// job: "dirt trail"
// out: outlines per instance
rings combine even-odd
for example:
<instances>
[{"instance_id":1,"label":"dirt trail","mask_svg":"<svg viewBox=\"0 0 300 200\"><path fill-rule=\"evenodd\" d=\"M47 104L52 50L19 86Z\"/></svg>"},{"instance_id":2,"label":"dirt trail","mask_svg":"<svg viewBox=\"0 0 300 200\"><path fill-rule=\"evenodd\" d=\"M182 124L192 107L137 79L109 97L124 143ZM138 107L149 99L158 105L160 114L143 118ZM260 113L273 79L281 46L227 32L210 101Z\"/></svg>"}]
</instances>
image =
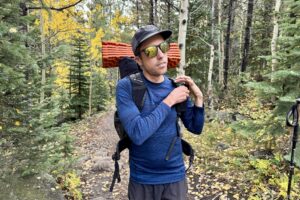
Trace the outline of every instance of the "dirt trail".
<instances>
[{"instance_id":1,"label":"dirt trail","mask_svg":"<svg viewBox=\"0 0 300 200\"><path fill-rule=\"evenodd\" d=\"M127 199L128 171L128 151L122 152L122 156L119 163L120 165L121 183L116 183L113 193L109 192L109 189L111 182L114 169L114 163L111 158L112 153L113 154L118 137L113 124L113 119L114 107L107 112L95 115L80 122L74 127L72 132L76 139L76 149L78 156L79 154L78 168L81 180L81 188L84 200L106 200L113 199L120 200Z\"/></svg>"},{"instance_id":2,"label":"dirt trail","mask_svg":"<svg viewBox=\"0 0 300 200\"><path fill-rule=\"evenodd\" d=\"M116 144L119 139L117 134L115 131L113 121L113 115L115 110L114 106L106 112L92 116L92 117L82 120L73 127L72 133L76 138L76 149L79 159L77 166L81 180L81 192L82 190L84 200L127 200L127 190L129 173L128 160L128 150L122 151L121 160L119 161L120 167L121 182L115 184L114 191L111 193L109 189L112 179L114 168L114 163L111 158L112 155L115 149ZM197 199L193 195L189 194L188 200Z\"/></svg>"}]
</instances>

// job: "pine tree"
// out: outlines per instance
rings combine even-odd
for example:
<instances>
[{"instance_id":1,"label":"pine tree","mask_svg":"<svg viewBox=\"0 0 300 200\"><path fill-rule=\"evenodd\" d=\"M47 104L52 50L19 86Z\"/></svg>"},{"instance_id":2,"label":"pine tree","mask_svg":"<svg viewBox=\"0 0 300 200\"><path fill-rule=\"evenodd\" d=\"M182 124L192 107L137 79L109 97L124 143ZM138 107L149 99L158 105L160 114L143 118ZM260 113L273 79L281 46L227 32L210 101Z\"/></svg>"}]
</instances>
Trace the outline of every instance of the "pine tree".
<instances>
[{"instance_id":1,"label":"pine tree","mask_svg":"<svg viewBox=\"0 0 300 200\"><path fill-rule=\"evenodd\" d=\"M242 122L242 126L237 129L240 131L256 133L259 137L259 140L268 145L266 146L270 151L275 145L275 141L276 137L286 133L285 120L285 116L291 105L295 103L295 99L300 97L300 68L299 64L300 60L299 58L300 50L300 36L299 31L300 27L299 23L296 23L296 14L300 7L300 2L298 1L288 0L283 3L279 24L279 29L281 33L278 39L278 49L276 53L276 57L271 58L271 56L267 57L268 62L272 59L277 59L278 63L276 68L271 72L271 62L264 75L263 81L255 82L249 82L246 86L253 89L256 93L260 103L258 110L265 109L265 112L262 112L260 117ZM280 13L274 13L278 15Z\"/></svg>"},{"instance_id":2,"label":"pine tree","mask_svg":"<svg viewBox=\"0 0 300 200\"><path fill-rule=\"evenodd\" d=\"M35 57L28 47L32 39L26 29L26 25L30 23L30 22L26 16L22 16L18 2L14 3L10 1L1 1L0 12L1 23L0 24L0 91L1 89L0 98L0 130L1 134L0 151L10 151L11 158L5 158L9 160L13 159L18 150L22 147L29 137L30 131L30 120L34 117L30 114L33 107L36 102L35 98L37 94L36 88L34 88L37 79L37 66L34 60ZM6 155L1 152L0 155ZM17 163L21 160L19 160L14 163Z\"/></svg>"},{"instance_id":3,"label":"pine tree","mask_svg":"<svg viewBox=\"0 0 300 200\"><path fill-rule=\"evenodd\" d=\"M282 34L279 40L280 46L281 47L278 53L280 69L271 75L275 82L277 79L280 84L281 90L279 90L280 97L277 102L276 114L286 112L290 106L294 103L296 98L300 98L300 59L300 26L299 19L300 1L296 0L288 0L283 2L283 6L286 7L287 12L284 13L283 20L281 24ZM298 141L297 147L295 151L295 160L298 166L300 166L300 144Z\"/></svg>"},{"instance_id":4,"label":"pine tree","mask_svg":"<svg viewBox=\"0 0 300 200\"><path fill-rule=\"evenodd\" d=\"M105 110L106 107L109 102L109 100L111 97L109 93L109 82L106 77L107 76L107 72L106 74L103 69L99 69L101 70L96 70L93 77L93 82L95 83L93 89L93 97L92 101L93 109L97 111L101 111ZM112 82L112 80L109 81Z\"/></svg>"},{"instance_id":5,"label":"pine tree","mask_svg":"<svg viewBox=\"0 0 300 200\"><path fill-rule=\"evenodd\" d=\"M87 42L82 36L75 39L74 43L72 44L73 48L73 52L71 56L70 66L69 83L70 106L70 108L76 116L72 116L78 119L82 119L83 115L88 108L88 96L89 92L88 83L89 78L87 74L89 70L88 49Z\"/></svg>"},{"instance_id":6,"label":"pine tree","mask_svg":"<svg viewBox=\"0 0 300 200\"><path fill-rule=\"evenodd\" d=\"M62 95L54 95L48 94L42 103L40 101L40 88L41 82L39 66L44 62L50 62L49 58L41 61L39 47L39 31L33 25L34 16L29 16L25 5L20 1L1 1L0 8L0 16L1 20L0 27L0 91L0 163L0 173L10 174L17 172L26 175L43 171L48 172L56 167L62 157L62 153L67 149L71 150L71 143L66 144L65 140L70 141L66 134L68 126L62 125L59 121L64 108L63 108L68 99ZM47 88L53 87L48 83Z\"/></svg>"}]
</instances>

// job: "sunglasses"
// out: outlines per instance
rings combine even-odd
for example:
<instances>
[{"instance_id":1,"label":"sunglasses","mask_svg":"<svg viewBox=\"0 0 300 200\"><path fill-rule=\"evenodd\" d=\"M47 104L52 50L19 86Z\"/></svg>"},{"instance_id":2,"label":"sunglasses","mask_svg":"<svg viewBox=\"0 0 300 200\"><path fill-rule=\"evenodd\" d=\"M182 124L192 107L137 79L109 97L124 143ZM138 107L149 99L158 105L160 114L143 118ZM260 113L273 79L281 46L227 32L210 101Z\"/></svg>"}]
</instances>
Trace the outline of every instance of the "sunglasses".
<instances>
[{"instance_id":1,"label":"sunglasses","mask_svg":"<svg viewBox=\"0 0 300 200\"><path fill-rule=\"evenodd\" d=\"M140 51L143 52L144 52L147 57L152 58L156 56L157 56L158 52L158 48L160 49L162 53L166 53L170 48L169 42L165 41L163 42L158 45L153 45L146 48Z\"/></svg>"}]
</instances>

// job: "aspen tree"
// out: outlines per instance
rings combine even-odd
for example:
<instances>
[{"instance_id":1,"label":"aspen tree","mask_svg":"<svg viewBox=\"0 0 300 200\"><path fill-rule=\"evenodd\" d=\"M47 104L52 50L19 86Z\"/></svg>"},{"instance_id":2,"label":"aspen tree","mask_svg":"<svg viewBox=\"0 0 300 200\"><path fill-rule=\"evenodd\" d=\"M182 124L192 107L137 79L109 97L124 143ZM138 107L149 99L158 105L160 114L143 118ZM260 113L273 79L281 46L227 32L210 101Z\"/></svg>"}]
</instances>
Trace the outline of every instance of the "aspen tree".
<instances>
[{"instance_id":1,"label":"aspen tree","mask_svg":"<svg viewBox=\"0 0 300 200\"><path fill-rule=\"evenodd\" d=\"M273 72L276 70L277 60L275 57L276 55L276 47L278 34L279 30L278 25L278 15L281 4L281 0L276 0L275 9L275 11L273 21L274 26L273 29L273 34L271 42L271 51L272 59L271 63L272 71Z\"/></svg>"},{"instance_id":2,"label":"aspen tree","mask_svg":"<svg viewBox=\"0 0 300 200\"><path fill-rule=\"evenodd\" d=\"M187 0L181 0L181 4L179 18L179 28L178 41L180 52L180 57L181 57L179 69L178 73L182 75L183 74L185 74L184 67L185 69L186 63L185 55L186 53L186 39L187 29L188 11L189 1Z\"/></svg>"}]
</instances>

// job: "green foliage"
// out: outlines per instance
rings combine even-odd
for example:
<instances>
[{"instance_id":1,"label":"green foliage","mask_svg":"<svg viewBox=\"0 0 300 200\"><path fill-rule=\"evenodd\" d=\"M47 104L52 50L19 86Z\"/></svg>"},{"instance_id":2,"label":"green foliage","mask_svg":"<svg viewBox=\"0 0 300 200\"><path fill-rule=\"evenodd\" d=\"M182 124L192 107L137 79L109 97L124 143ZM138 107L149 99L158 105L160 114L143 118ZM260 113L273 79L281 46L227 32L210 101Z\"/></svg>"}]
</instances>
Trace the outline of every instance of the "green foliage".
<instances>
[{"instance_id":1,"label":"green foliage","mask_svg":"<svg viewBox=\"0 0 300 200\"><path fill-rule=\"evenodd\" d=\"M66 192L65 197L67 199L77 200L81 200L83 199L82 195L80 191L80 179L75 172L69 172L63 175L59 175L57 179L58 179L58 183L60 184L61 188L62 189Z\"/></svg>"},{"instance_id":2,"label":"green foliage","mask_svg":"<svg viewBox=\"0 0 300 200\"><path fill-rule=\"evenodd\" d=\"M210 35L210 27L207 23L207 19L210 15L209 10L210 10L209 5L204 5L200 2L193 1L190 3L190 7L189 11L191 14L190 18L191 18L188 28L187 32L188 32L186 44L187 47L186 52L187 65L186 68L186 74L194 78L196 84L201 85L206 83L208 71L209 62L210 54L210 47L206 43L214 44L213 42L209 35Z\"/></svg>"},{"instance_id":3,"label":"green foliage","mask_svg":"<svg viewBox=\"0 0 300 200\"><path fill-rule=\"evenodd\" d=\"M26 16L20 16L20 1L1 1L0 43L0 110L1 114L0 121L0 132L1 136L0 147L0 173L9 174L18 173L24 176L41 172L47 172L52 170L63 161L68 164L72 149L72 139L67 135L69 126L63 123L64 110L68 99L65 95L57 96L51 96L51 91L54 90L51 78L47 82L47 95L43 102L40 102L40 71L39 66L44 62L50 65L55 55L56 50L45 60L41 60L38 30L33 27L29 30L26 28L33 23L33 18Z\"/></svg>"},{"instance_id":4,"label":"green foliage","mask_svg":"<svg viewBox=\"0 0 300 200\"><path fill-rule=\"evenodd\" d=\"M277 94L279 89L269 84L271 83L267 82L250 82L245 85L246 86L255 90L257 91L255 92L262 92L259 94L264 94L268 96L269 98L271 94L272 95Z\"/></svg>"},{"instance_id":5,"label":"green foliage","mask_svg":"<svg viewBox=\"0 0 300 200\"><path fill-rule=\"evenodd\" d=\"M103 111L109 103L109 100L111 97L109 89L109 81L113 81L111 80L107 81L106 77L107 75L108 74L104 73L104 70L100 70L98 73L94 73L93 80L94 84L95 82L93 89L93 106L95 110L99 111Z\"/></svg>"},{"instance_id":6,"label":"green foliage","mask_svg":"<svg viewBox=\"0 0 300 200\"><path fill-rule=\"evenodd\" d=\"M23 16L19 16L20 10L18 2L12 4L11 1L2 1L0 8L1 12L0 16L1 20L0 27L0 88L1 91L0 96L0 126L1 140L0 157L5 161L11 162L16 153L16 149L22 145L29 132L30 118L33 117L29 114L34 105L38 92L35 85L38 73L37 66L34 60L35 58L35 53L26 47L27 41L31 40L29 34L23 30L25 30L26 23L31 23ZM16 166L10 168L5 165L1 168L5 171L12 171L16 170ZM30 144L26 144L27 147Z\"/></svg>"},{"instance_id":7,"label":"green foliage","mask_svg":"<svg viewBox=\"0 0 300 200\"><path fill-rule=\"evenodd\" d=\"M231 194L237 199L278 199L285 198L288 184L288 163L284 160L280 145L277 146L273 154L262 149L256 148L256 141L251 137L246 135L244 136L237 133L230 127L217 121L215 122L206 123L203 133L199 136L195 136L190 134L185 133L184 136L196 150L196 158L194 163L194 167L189 174L189 182L195 183L188 187L197 196L201 197L224 192ZM295 168L295 172L292 184L292 199L296 199L299 195L300 172L298 168ZM285 136L280 136L279 140L286 144ZM201 174L201 180L197 178Z\"/></svg>"},{"instance_id":8,"label":"green foliage","mask_svg":"<svg viewBox=\"0 0 300 200\"><path fill-rule=\"evenodd\" d=\"M294 161L299 168L300 166L300 146L299 141L296 145L296 148L294 154ZM287 161L289 161L291 160L291 153L290 153L288 154L284 157ZM298 133L298 137L299 139L299 135Z\"/></svg>"},{"instance_id":9,"label":"green foliage","mask_svg":"<svg viewBox=\"0 0 300 200\"><path fill-rule=\"evenodd\" d=\"M69 83L70 106L70 110L77 114L74 117L77 119L82 119L83 114L84 114L88 107L89 85L89 78L88 73L90 62L88 58L88 50L87 41L82 36L74 40L72 57L70 61L70 70L69 68L70 73L68 78L69 80L68 85Z\"/></svg>"},{"instance_id":10,"label":"green foliage","mask_svg":"<svg viewBox=\"0 0 300 200\"><path fill-rule=\"evenodd\" d=\"M264 1L259 1L255 3L254 7L254 11L252 24L251 35L251 46L249 56L249 70L253 75L258 74L266 67L267 63L266 59L262 59L263 56L267 56L271 54L270 48L271 44L271 40L273 31L273 23L269 23L273 20L273 13L275 1L271 0L262 0Z\"/></svg>"},{"instance_id":11,"label":"green foliage","mask_svg":"<svg viewBox=\"0 0 300 200\"><path fill-rule=\"evenodd\" d=\"M242 121L232 125L236 132L246 133L247 132L252 134L257 142L264 143L265 148L272 149L276 146L277 138L286 133L285 123L285 116L295 99L299 97L300 79L299 56L297 56L300 50L297 46L299 46L300 42L298 38L299 33L294 26L300 26L296 22L293 13L297 13L296 11L299 6L299 2L295 1L285 1L282 7L283 11L281 15L280 26L281 33L278 42L279 44L277 54L273 59L277 59L278 63L273 71L269 68L263 71L262 80L256 81L251 81L249 76L245 87L250 89L254 92L252 97L247 98L250 99L256 99L259 103L255 112L261 117L255 117L254 114L250 114L250 119ZM255 107L248 103L243 105L250 111ZM272 59L265 57L269 63ZM245 114L244 110L242 113Z\"/></svg>"}]
</instances>

